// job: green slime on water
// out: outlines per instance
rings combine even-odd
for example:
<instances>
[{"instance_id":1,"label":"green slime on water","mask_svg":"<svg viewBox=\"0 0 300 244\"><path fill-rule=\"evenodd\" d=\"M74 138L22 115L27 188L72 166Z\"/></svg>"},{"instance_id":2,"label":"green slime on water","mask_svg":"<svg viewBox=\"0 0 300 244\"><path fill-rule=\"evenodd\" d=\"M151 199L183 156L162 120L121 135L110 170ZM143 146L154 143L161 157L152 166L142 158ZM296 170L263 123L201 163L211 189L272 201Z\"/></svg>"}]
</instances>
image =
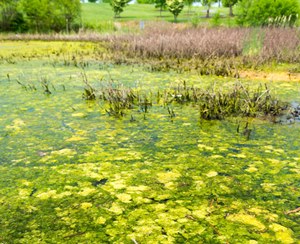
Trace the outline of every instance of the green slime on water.
<instances>
[{"instance_id":1,"label":"green slime on water","mask_svg":"<svg viewBox=\"0 0 300 244\"><path fill-rule=\"evenodd\" d=\"M285 212L299 207L300 157L300 123L286 125L272 124L266 121L252 119L250 125L253 132L249 140L236 131L238 120L243 124L250 120L243 118L233 118L222 121L200 121L198 111L192 105L174 106L176 117L171 120L166 108L158 105L151 108L145 119L137 110L128 112L124 118L118 119L106 115L103 103L87 102L82 99L83 85L81 74L83 69L58 63L55 67L48 61L32 60L27 62L21 61L14 64L2 63L0 81L0 213L1 219L0 242L7 243L204 243L294 243L300 238L299 213L289 214ZM147 72L142 67L107 66L94 62L85 71L91 83L99 85L101 80L115 79L130 87L141 87L155 92L160 88L168 87L175 81L186 80L197 87L209 87L213 82L224 85L235 83L234 79L213 77L201 77L192 74L158 73ZM299 88L297 83L269 83L281 99L292 101L299 99ZM51 95L44 94L39 82L40 77L46 77L52 84ZM35 84L37 91L25 90L16 82L17 78L25 84ZM130 121L132 114L135 122Z\"/></svg>"}]
</instances>

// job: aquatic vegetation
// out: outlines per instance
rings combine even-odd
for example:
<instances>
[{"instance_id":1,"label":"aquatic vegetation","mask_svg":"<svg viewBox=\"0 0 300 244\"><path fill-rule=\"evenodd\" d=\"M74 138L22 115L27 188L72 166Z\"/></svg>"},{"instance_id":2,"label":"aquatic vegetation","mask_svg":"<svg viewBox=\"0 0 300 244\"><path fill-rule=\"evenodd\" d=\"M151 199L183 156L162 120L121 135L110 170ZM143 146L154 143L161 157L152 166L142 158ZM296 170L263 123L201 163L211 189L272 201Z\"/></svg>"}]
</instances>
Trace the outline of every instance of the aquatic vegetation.
<instances>
[{"instance_id":1,"label":"aquatic vegetation","mask_svg":"<svg viewBox=\"0 0 300 244\"><path fill-rule=\"evenodd\" d=\"M299 82L268 82L266 86L261 86L262 81L248 81L242 78L240 83L233 79L198 75L194 73L158 72L148 72L142 67L117 66L89 61L90 65L85 68L86 84L82 68L73 65L65 66L59 57L54 68L52 60L45 58L22 59L18 56L15 64L1 62L0 67L4 71L0 77L0 213L1 217L0 242L7 243L207 243L294 243L300 238L298 205L299 201L300 126L298 122L287 124L273 123L256 118L228 117L223 120L200 120L198 104L202 98L211 96L213 101L223 100L236 89L243 100L258 101L260 111L254 115L265 116L263 110L275 106L269 99L278 97L278 101L285 101L298 109ZM126 105L121 119L106 115L111 101ZM82 98L86 87L96 96L94 100ZM44 77L49 83L50 96L44 94L45 89L40 82ZM18 84L17 79L27 87L27 92ZM243 134L251 130L250 140ZM28 89L29 84L35 86L37 90ZM10 52L5 50L1 55L5 55Z\"/></svg>"},{"instance_id":2,"label":"aquatic vegetation","mask_svg":"<svg viewBox=\"0 0 300 244\"><path fill-rule=\"evenodd\" d=\"M169 115L171 119L175 117L175 112L169 105L173 103L184 104L193 104L199 110L200 118L209 120L220 119L231 116L271 118L275 121L275 117L279 116L288 111L291 106L288 103L280 101L271 94L271 90L266 86L260 85L257 89L252 91L249 87L245 87L240 81L231 87L226 87L226 90L213 86L205 90L192 86L188 86L186 81L184 81L176 86L171 83L171 89L161 90L153 93L156 94L155 99L157 103L154 105L159 106L163 105L166 106ZM86 74L82 74L83 80L85 86L83 94L83 98L87 100L93 100L97 99L108 104L109 108L105 111L110 115L117 117L124 117L126 110L138 108L145 114L148 112L148 108L153 105L152 96L153 91L148 92L142 91L142 87L135 89L127 88L121 83L117 83L112 80L109 81L99 89L92 87L88 82ZM297 110L291 112L291 115L296 116ZM131 120L134 121L134 119L131 115Z\"/></svg>"}]
</instances>

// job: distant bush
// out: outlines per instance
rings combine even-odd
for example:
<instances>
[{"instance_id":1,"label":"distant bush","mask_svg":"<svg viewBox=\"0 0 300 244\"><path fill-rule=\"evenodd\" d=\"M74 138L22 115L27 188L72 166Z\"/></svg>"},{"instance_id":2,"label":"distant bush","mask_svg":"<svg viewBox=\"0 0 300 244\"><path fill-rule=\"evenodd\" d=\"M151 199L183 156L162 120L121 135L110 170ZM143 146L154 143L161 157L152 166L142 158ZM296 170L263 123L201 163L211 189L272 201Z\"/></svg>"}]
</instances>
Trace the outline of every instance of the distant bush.
<instances>
[{"instance_id":1,"label":"distant bush","mask_svg":"<svg viewBox=\"0 0 300 244\"><path fill-rule=\"evenodd\" d=\"M115 27L113 22L111 21L104 21L96 24L94 23L87 23L84 25L84 29L89 30L100 32L112 32L116 30L116 27Z\"/></svg>"},{"instance_id":2,"label":"distant bush","mask_svg":"<svg viewBox=\"0 0 300 244\"><path fill-rule=\"evenodd\" d=\"M238 5L238 16L237 21L239 25L248 26L293 26L297 20L300 11L299 2L298 0L251 0L253 1L246 0L242 0Z\"/></svg>"},{"instance_id":3,"label":"distant bush","mask_svg":"<svg viewBox=\"0 0 300 244\"><path fill-rule=\"evenodd\" d=\"M9 32L7 31L19 32L23 32L27 30L27 26L24 19L23 14L19 11L18 6L16 2L6 2L0 1L0 31Z\"/></svg>"},{"instance_id":4,"label":"distant bush","mask_svg":"<svg viewBox=\"0 0 300 244\"><path fill-rule=\"evenodd\" d=\"M216 12L213 16L212 21L212 25L215 26L220 26L221 22L221 16L220 12Z\"/></svg>"}]
</instances>

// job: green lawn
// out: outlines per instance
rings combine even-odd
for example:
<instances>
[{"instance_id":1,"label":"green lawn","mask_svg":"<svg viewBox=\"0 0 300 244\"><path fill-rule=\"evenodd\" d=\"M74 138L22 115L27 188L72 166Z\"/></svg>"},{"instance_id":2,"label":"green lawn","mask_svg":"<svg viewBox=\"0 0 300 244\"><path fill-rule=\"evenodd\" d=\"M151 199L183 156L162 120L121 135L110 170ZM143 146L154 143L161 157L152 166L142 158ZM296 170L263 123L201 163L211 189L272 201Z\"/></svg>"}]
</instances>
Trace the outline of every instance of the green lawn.
<instances>
[{"instance_id":1,"label":"green lawn","mask_svg":"<svg viewBox=\"0 0 300 244\"><path fill-rule=\"evenodd\" d=\"M131 21L148 20L157 21L161 20L168 21L173 21L173 15L168 11L163 11L160 15L160 11L153 6L155 5L145 4L131 4L124 8L124 12L121 14L121 18L116 19L119 21ZM92 3L86 3L82 5L82 18L83 24L99 25L102 22L115 21L113 12L111 6L107 3L96 4ZM179 16L178 19L179 22L187 22L199 17L199 22L205 22L209 21L212 22L213 18L208 20L205 18L206 10L204 7L193 7L190 9L186 6ZM220 8L216 7L211 9L211 16L218 12L223 16L227 16L229 10L226 8ZM227 21L227 18L221 18L220 22L223 23Z\"/></svg>"}]
</instances>

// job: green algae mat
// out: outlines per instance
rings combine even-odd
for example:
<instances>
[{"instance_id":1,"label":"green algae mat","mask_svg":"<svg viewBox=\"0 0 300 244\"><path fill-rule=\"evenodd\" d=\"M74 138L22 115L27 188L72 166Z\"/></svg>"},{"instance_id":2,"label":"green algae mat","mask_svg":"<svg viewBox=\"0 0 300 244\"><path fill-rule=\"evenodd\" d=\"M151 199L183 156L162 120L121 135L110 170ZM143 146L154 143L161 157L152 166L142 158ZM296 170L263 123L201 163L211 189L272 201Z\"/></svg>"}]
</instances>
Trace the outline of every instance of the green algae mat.
<instances>
[{"instance_id":1,"label":"green algae mat","mask_svg":"<svg viewBox=\"0 0 300 244\"><path fill-rule=\"evenodd\" d=\"M73 64L74 58L63 51L69 44L35 43L36 51L28 53L22 42L12 43L1 43L0 82L0 243L250 243L299 243L300 237L300 145L300 122L275 124L265 120L241 118L231 118L220 121L209 121L201 120L196 106L175 104L168 108L158 103L153 105L146 114L138 109L126 111L121 119L108 114L105 103L98 101L87 101L82 98L84 89L83 72L93 86L99 87L108 80L112 79L126 87L145 90L154 94L160 89L171 87L183 80L197 87L208 87L213 83L224 87L237 81L230 78L209 77L187 74L148 72L142 67L110 65L95 61L87 61L82 65ZM271 82L267 83L280 99L289 102L299 102L300 93L299 82ZM252 129L248 138L241 130L237 130L238 125ZM260 81L245 81L246 85L257 86ZM56 58L60 52L64 58ZM56 44L58 51L52 51Z\"/></svg>"}]
</instances>

